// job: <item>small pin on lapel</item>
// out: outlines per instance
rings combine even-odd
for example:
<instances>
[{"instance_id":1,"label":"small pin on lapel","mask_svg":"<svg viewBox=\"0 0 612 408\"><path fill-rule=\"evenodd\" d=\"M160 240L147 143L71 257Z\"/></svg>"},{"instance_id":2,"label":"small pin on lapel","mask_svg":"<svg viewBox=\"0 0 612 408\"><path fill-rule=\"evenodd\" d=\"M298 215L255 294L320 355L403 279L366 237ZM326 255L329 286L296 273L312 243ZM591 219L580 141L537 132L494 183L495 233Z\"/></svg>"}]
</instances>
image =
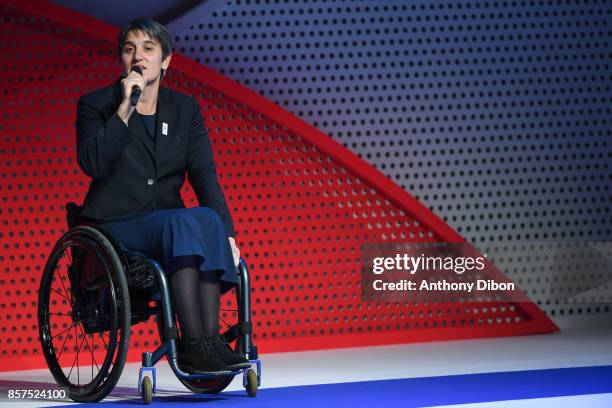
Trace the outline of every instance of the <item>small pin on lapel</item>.
<instances>
[{"instance_id":1,"label":"small pin on lapel","mask_svg":"<svg viewBox=\"0 0 612 408\"><path fill-rule=\"evenodd\" d=\"M162 134L167 136L168 134L168 124L165 122L163 122L162 125Z\"/></svg>"}]
</instances>

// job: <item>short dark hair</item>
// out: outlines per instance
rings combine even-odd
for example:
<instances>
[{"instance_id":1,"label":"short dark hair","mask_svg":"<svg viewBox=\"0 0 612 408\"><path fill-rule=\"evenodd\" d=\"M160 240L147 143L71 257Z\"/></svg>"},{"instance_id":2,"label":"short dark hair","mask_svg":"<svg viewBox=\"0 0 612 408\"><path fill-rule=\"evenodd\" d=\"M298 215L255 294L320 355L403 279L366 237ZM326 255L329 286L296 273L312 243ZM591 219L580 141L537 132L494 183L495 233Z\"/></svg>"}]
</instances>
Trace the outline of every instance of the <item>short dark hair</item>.
<instances>
[{"instance_id":1,"label":"short dark hair","mask_svg":"<svg viewBox=\"0 0 612 408\"><path fill-rule=\"evenodd\" d=\"M158 41L162 49L162 60L164 60L172 53L172 42L171 37L166 28L161 24L153 20L147 19L138 19L130 22L122 28L118 38L118 53L121 57L127 36L130 31L141 31L147 34L149 37Z\"/></svg>"}]
</instances>

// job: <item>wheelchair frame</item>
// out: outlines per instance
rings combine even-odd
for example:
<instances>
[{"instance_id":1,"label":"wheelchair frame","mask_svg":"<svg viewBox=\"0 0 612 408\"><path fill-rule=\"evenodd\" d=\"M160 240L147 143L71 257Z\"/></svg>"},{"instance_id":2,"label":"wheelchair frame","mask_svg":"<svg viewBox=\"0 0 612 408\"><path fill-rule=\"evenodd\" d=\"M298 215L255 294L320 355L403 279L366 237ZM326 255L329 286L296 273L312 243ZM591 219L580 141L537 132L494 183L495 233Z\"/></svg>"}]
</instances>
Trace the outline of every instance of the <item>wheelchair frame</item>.
<instances>
[{"instance_id":1,"label":"wheelchair frame","mask_svg":"<svg viewBox=\"0 0 612 408\"><path fill-rule=\"evenodd\" d=\"M249 396L255 396L261 382L262 368L252 336L250 289L250 275L245 261L241 258L238 267L238 284L236 288L237 322L222 334L230 344L236 339L235 350L245 356L257 369L248 368L219 375L190 374L178 368L177 355L177 343L178 333L172 309L168 280L160 264L155 260L143 257L128 257L108 235L94 224L79 224L78 206L70 202L66 207L69 230L58 240L46 263L40 285L38 309L39 331L42 350L48 365L57 383L68 388L69 397L78 402L89 402L100 401L110 393L121 375L127 354L132 325L156 316L161 343L153 352L142 352L142 365L139 371L138 391L145 403L150 403L156 390L156 365L165 355L172 370L182 384L192 391L198 393L218 393L227 387L236 375L243 373L243 384ZM78 341L77 326L85 339L93 333L103 334L107 324L109 328L109 348L102 367L106 367L106 372L99 371L94 380L93 375L94 348L88 343L92 357L92 383L81 387L78 376L76 385L70 382L71 372L66 376L59 362L59 358L70 335L67 334L61 351L56 357L50 321L51 315L49 301L52 292L61 295L60 290L52 291L55 270L65 253L67 257L68 279L70 283L70 294L66 288L62 276L57 273L65 294L62 304L68 300L72 309L69 316L64 313L63 318L72 318L72 326L62 332L75 328L75 345ZM77 252L92 249L97 261L103 263L102 267L95 264L97 272L79 271L79 262L87 261L87 255ZM132 298L137 290L143 289L149 292L151 288L155 288L148 300L146 309L132 308ZM108 293L111 307L101 306L88 298L98 299ZM116 339L120 329L120 343L111 345L111 338ZM107 307L116 321L103 313ZM157 307L151 309L148 305L151 301L155 301ZM77 376L79 367L78 360L79 347L77 351ZM117 346L117 361L110 361L114 358ZM87 273L97 275L94 280ZM145 315L134 315L136 310ZM112 370L108 370L112 362Z\"/></svg>"}]
</instances>

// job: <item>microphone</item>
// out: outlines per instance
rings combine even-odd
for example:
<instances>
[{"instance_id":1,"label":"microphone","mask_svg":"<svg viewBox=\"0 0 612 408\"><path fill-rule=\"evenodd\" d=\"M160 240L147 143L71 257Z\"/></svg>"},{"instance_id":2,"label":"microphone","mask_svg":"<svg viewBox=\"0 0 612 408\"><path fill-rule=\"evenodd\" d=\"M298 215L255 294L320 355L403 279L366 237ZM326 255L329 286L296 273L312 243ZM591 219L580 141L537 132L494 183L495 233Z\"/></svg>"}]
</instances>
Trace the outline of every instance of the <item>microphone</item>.
<instances>
[{"instance_id":1,"label":"microphone","mask_svg":"<svg viewBox=\"0 0 612 408\"><path fill-rule=\"evenodd\" d=\"M138 86L134 85L131 90L130 99L132 106L136 106L140 97L142 93L142 89ZM130 72L136 72L142 76L142 69L138 66L133 66Z\"/></svg>"}]
</instances>

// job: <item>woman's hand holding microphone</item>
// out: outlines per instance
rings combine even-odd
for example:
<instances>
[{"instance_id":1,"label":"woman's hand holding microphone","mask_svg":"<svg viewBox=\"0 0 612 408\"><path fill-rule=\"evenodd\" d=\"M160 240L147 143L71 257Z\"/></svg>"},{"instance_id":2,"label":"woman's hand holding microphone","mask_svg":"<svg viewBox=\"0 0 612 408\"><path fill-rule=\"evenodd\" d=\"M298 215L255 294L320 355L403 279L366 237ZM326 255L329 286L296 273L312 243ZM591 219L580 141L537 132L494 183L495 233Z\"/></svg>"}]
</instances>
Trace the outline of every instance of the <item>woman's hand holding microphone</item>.
<instances>
[{"instance_id":1,"label":"woman's hand holding microphone","mask_svg":"<svg viewBox=\"0 0 612 408\"><path fill-rule=\"evenodd\" d=\"M141 92L145 89L145 81L142 72L138 73L134 66L129 74L129 75L121 80L122 88L122 101L118 108L117 113L124 123L127 125L130 118L134 111L136 106L132 104L131 98L134 87L139 87Z\"/></svg>"}]
</instances>

